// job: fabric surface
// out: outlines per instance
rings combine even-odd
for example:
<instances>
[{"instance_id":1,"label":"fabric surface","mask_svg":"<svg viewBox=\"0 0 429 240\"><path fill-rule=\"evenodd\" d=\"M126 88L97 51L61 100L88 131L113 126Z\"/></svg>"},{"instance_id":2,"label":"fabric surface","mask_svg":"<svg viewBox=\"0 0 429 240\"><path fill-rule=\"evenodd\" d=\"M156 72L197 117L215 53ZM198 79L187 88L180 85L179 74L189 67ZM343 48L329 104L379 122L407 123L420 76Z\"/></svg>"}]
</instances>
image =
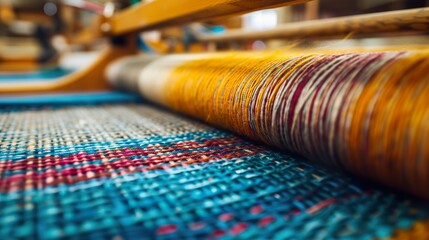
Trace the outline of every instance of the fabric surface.
<instances>
[{"instance_id":1,"label":"fabric surface","mask_svg":"<svg viewBox=\"0 0 429 240\"><path fill-rule=\"evenodd\" d=\"M398 194L348 177L302 158L272 149L194 120L144 104L122 104L71 106L7 106L0 109L0 239L30 238L49 239L65 238L76 239L101 239L190 238L307 239L368 239L395 236L399 229L409 231L414 226L421 226L423 221L429 219L429 206L427 202ZM418 237L423 237L427 229L416 233Z\"/></svg>"}]
</instances>

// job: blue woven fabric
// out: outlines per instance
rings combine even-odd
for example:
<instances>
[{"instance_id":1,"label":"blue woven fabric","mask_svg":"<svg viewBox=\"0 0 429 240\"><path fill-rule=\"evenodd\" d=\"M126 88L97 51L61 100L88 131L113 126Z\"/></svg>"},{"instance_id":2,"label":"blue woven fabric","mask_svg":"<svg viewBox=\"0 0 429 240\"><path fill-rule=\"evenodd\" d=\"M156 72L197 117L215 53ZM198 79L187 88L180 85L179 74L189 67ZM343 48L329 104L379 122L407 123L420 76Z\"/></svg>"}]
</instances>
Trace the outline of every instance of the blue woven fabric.
<instances>
[{"instance_id":1,"label":"blue woven fabric","mask_svg":"<svg viewBox=\"0 0 429 240\"><path fill-rule=\"evenodd\" d=\"M3 73L0 74L0 82L5 81L11 81L15 82L20 81L18 82L27 81L48 81L55 80L59 78L67 75L73 72L73 71L61 68L62 67L57 67L55 68L42 70L29 73L21 73L17 74Z\"/></svg>"},{"instance_id":2,"label":"blue woven fabric","mask_svg":"<svg viewBox=\"0 0 429 240\"><path fill-rule=\"evenodd\" d=\"M99 92L77 93L48 94L42 95L10 95L6 97L0 97L0 106L27 106L34 105L32 106L48 105L55 106L76 105L89 104L112 103L135 102L140 102L143 100L137 95L127 93L115 91L111 91L109 92Z\"/></svg>"},{"instance_id":3,"label":"blue woven fabric","mask_svg":"<svg viewBox=\"0 0 429 240\"><path fill-rule=\"evenodd\" d=\"M396 193L346 176L296 156L270 148L198 122L142 103L58 106L47 105L30 107L11 105L3 107L0 111L0 239L23 238L56 239L60 238L81 239L145 239L149 238L170 239L232 238L249 239L360 239L385 238L393 235L396 229L409 229L415 222L429 218L429 206L426 202Z\"/></svg>"}]
</instances>

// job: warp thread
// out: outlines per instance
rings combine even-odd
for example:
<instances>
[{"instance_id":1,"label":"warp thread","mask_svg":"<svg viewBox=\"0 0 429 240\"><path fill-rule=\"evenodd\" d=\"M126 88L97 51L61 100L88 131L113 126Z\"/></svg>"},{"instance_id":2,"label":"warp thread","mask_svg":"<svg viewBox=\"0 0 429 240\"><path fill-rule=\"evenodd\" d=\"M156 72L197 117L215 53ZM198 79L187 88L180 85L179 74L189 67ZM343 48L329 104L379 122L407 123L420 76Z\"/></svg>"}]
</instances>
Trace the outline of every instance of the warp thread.
<instances>
[{"instance_id":1,"label":"warp thread","mask_svg":"<svg viewBox=\"0 0 429 240\"><path fill-rule=\"evenodd\" d=\"M410 51L352 52L317 52L313 53L299 52L221 53L198 55L176 55L158 58L140 65L132 64L140 71L132 79L110 72L110 80L116 85L137 87L144 97L175 110L246 136L299 154L311 160L338 167L347 171L423 197L429 198L429 109L429 51L416 50ZM129 58L114 64L114 68L130 71L127 64Z\"/></svg>"}]
</instances>

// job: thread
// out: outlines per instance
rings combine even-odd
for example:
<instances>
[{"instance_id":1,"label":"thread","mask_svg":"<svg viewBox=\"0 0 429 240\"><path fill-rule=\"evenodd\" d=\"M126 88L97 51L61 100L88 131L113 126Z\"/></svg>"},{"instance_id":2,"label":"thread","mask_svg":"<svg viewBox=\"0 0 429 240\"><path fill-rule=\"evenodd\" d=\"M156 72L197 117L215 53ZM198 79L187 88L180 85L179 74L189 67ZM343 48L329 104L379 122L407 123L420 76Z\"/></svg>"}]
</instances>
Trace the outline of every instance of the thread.
<instances>
[{"instance_id":1,"label":"thread","mask_svg":"<svg viewBox=\"0 0 429 240\"><path fill-rule=\"evenodd\" d=\"M318 164L305 162L299 157L268 148L198 122L144 103L135 104L121 103L109 104L87 101L79 105L62 105L57 101L63 97L58 95L54 105L42 103L31 106L5 106L0 109L0 120L2 127L0 149L0 224L0 239L135 239L141 236L152 239L204 239L217 237L247 239L373 239L396 238L427 239L428 233L429 206L423 201L394 194L337 173Z\"/></svg>"},{"instance_id":2,"label":"thread","mask_svg":"<svg viewBox=\"0 0 429 240\"><path fill-rule=\"evenodd\" d=\"M141 94L148 99L177 111L240 134L301 155L313 161L317 161L419 196L429 198L429 111L428 107L429 85L429 51L418 49L411 51L389 51L315 51L311 53L291 51L286 52L236 53L222 53L199 55L182 55L162 57L140 67L140 73L137 84ZM110 76L117 85L122 81Z\"/></svg>"}]
</instances>

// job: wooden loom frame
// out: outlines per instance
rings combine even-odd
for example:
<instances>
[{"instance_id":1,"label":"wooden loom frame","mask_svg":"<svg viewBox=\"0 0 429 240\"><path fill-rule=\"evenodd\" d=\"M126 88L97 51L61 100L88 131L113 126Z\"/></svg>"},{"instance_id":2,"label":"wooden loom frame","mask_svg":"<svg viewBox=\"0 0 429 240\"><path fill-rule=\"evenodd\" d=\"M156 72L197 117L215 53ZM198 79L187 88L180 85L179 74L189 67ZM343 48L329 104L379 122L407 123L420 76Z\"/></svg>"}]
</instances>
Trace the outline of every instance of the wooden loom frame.
<instances>
[{"instance_id":1,"label":"wooden loom frame","mask_svg":"<svg viewBox=\"0 0 429 240\"><path fill-rule=\"evenodd\" d=\"M285 39L298 38L315 38L343 37L351 34L354 36L365 36L383 33L416 32L429 31L429 7L420 8L405 10L401 10L378 13L364 14L352 16L323 19L283 24L272 29L256 31L230 30L223 34L206 34L198 36L198 40L202 42L211 42L215 43L220 42L257 40L276 39L287 38Z\"/></svg>"},{"instance_id":2,"label":"wooden loom frame","mask_svg":"<svg viewBox=\"0 0 429 240\"><path fill-rule=\"evenodd\" d=\"M108 64L118 58L136 53L135 34L138 31L170 26L219 17L236 14L240 14L257 10L290 5L306 2L310 0L200 0L184 0L180 1L174 0L160 0L147 3L142 3L119 12L111 17L106 19L102 26L109 32L105 35L112 36L112 44L101 55L97 60L87 68L51 82L40 82L28 84L16 83L0 84L0 94L13 94L36 93L58 92L81 91L100 91L112 89L104 78L104 71Z\"/></svg>"},{"instance_id":3,"label":"wooden loom frame","mask_svg":"<svg viewBox=\"0 0 429 240\"><path fill-rule=\"evenodd\" d=\"M108 64L118 58L137 53L137 48L135 42L135 33L142 30L147 30L204 20L231 15L240 14L268 8L304 3L311 0L204 0L184 0L180 1L174 0L159 0L147 3L143 3L119 12L110 18L106 18L102 25L107 32L106 35L111 37L113 43L101 55L96 61L87 68L51 82L40 82L28 84L16 83L0 84L0 94L20 94L29 93L102 91L111 89L104 77L104 71ZM266 39L271 38L294 37L307 37L321 35L339 35L351 30L355 31L359 29L364 32L369 33L375 32L362 30L367 28L361 24L365 21L381 21L388 24L386 28L384 24L376 29L378 33L383 32L397 32L403 30L410 30L425 31L429 30L429 7L416 10L404 10L377 14L377 19L373 19L374 15L366 15L326 20L315 20L310 23L304 22L286 26L272 32L264 32L246 33L245 39L261 38ZM239 39L236 35L230 33L223 36L202 36L201 41L212 42ZM300 29L307 29L303 35ZM355 28L348 28L344 26L356 26Z\"/></svg>"}]
</instances>

